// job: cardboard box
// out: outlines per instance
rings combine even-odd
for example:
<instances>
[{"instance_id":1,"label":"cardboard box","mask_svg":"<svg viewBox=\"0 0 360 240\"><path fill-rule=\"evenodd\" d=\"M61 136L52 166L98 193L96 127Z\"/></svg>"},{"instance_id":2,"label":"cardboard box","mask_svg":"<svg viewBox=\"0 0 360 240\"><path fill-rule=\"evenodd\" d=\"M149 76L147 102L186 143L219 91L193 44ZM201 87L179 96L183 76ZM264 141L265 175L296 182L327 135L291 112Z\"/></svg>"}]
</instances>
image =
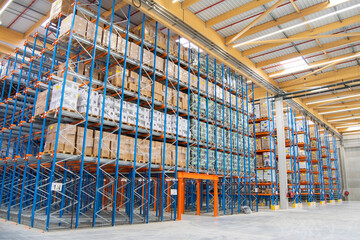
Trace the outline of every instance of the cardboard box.
<instances>
[{"instance_id":1,"label":"cardboard box","mask_svg":"<svg viewBox=\"0 0 360 240\"><path fill-rule=\"evenodd\" d=\"M152 143L152 147L151 162L152 164L161 165L162 163L162 159L163 155L162 154L163 142L154 141L153 139Z\"/></svg>"},{"instance_id":2,"label":"cardboard box","mask_svg":"<svg viewBox=\"0 0 360 240\"><path fill-rule=\"evenodd\" d=\"M155 44L155 26L153 26L153 23L149 21L146 21L144 25L144 39L150 43L153 44ZM141 23L140 25L139 25L135 27L130 30L132 32L139 37L143 36L142 35L142 29L143 27Z\"/></svg>"},{"instance_id":3,"label":"cardboard box","mask_svg":"<svg viewBox=\"0 0 360 240\"><path fill-rule=\"evenodd\" d=\"M57 75L58 77L63 79L64 77L65 71L65 67L66 63L65 62L60 64L59 63L58 68ZM69 61L68 67L68 71L74 71L75 73L76 67L72 66L71 62ZM66 80L73 81L74 81L74 77L72 76L68 73L67 72Z\"/></svg>"},{"instance_id":4,"label":"cardboard box","mask_svg":"<svg viewBox=\"0 0 360 240\"><path fill-rule=\"evenodd\" d=\"M287 171L291 171L292 170L291 167L291 162L290 161L292 160L287 159L286 162L286 167Z\"/></svg>"},{"instance_id":5,"label":"cardboard box","mask_svg":"<svg viewBox=\"0 0 360 240\"><path fill-rule=\"evenodd\" d=\"M155 86L154 90L155 90L154 96L155 100L162 102L164 101L163 98L163 94L164 94L162 90L163 89L163 85L161 83L157 82L155 82Z\"/></svg>"},{"instance_id":6,"label":"cardboard box","mask_svg":"<svg viewBox=\"0 0 360 240\"><path fill-rule=\"evenodd\" d=\"M260 111L260 104L255 104L254 108L255 108L254 114L256 119L257 119L261 118Z\"/></svg>"},{"instance_id":7,"label":"cardboard box","mask_svg":"<svg viewBox=\"0 0 360 240\"><path fill-rule=\"evenodd\" d=\"M257 133L261 132L261 124L259 123L255 123L255 132Z\"/></svg>"},{"instance_id":8,"label":"cardboard box","mask_svg":"<svg viewBox=\"0 0 360 240\"><path fill-rule=\"evenodd\" d=\"M268 108L267 99L260 99L260 118L263 118L268 117Z\"/></svg>"},{"instance_id":9,"label":"cardboard box","mask_svg":"<svg viewBox=\"0 0 360 240\"><path fill-rule=\"evenodd\" d=\"M158 37L157 41L158 41L157 43L159 48L166 50L167 48L167 41L168 37L162 32L160 31L159 30L158 34L157 38Z\"/></svg>"},{"instance_id":10,"label":"cardboard box","mask_svg":"<svg viewBox=\"0 0 360 240\"><path fill-rule=\"evenodd\" d=\"M262 146L261 144L262 150L264 150L270 149L270 138L268 137L262 137L261 140Z\"/></svg>"},{"instance_id":11,"label":"cardboard box","mask_svg":"<svg viewBox=\"0 0 360 240\"><path fill-rule=\"evenodd\" d=\"M315 165L314 163L313 168L313 172L318 172L318 165L317 164Z\"/></svg>"},{"instance_id":12,"label":"cardboard box","mask_svg":"<svg viewBox=\"0 0 360 240\"><path fill-rule=\"evenodd\" d=\"M166 146L165 149L162 149L164 151L165 150L165 165L168 166L174 166L175 162L175 157L174 159L175 153L175 145L167 143L166 142ZM162 153L163 156L163 151Z\"/></svg>"},{"instance_id":13,"label":"cardboard box","mask_svg":"<svg viewBox=\"0 0 360 240\"><path fill-rule=\"evenodd\" d=\"M93 42L94 42L95 38L96 27L96 23L88 22L87 23L87 28L85 38ZM97 33L96 42L97 44L101 44L102 42L102 35L103 29L100 25L100 22L99 24Z\"/></svg>"},{"instance_id":14,"label":"cardboard box","mask_svg":"<svg viewBox=\"0 0 360 240\"><path fill-rule=\"evenodd\" d=\"M198 77L195 75L191 73L190 74L190 86L195 88L196 90L198 87Z\"/></svg>"},{"instance_id":15,"label":"cardboard box","mask_svg":"<svg viewBox=\"0 0 360 240\"><path fill-rule=\"evenodd\" d=\"M102 44L104 47L108 47L109 43L110 33L110 31L106 29L103 30ZM110 48L115 51L117 50L117 33L116 35L115 30L113 30L111 36L111 43Z\"/></svg>"},{"instance_id":16,"label":"cardboard box","mask_svg":"<svg viewBox=\"0 0 360 240\"><path fill-rule=\"evenodd\" d=\"M171 78L177 79L177 75L178 67L177 65L170 61L169 60L166 67L166 61L164 61L164 69L165 71L167 66L168 73L168 77Z\"/></svg>"},{"instance_id":17,"label":"cardboard box","mask_svg":"<svg viewBox=\"0 0 360 240\"><path fill-rule=\"evenodd\" d=\"M307 180L307 175L305 173L301 173L300 176L300 182L306 182Z\"/></svg>"},{"instance_id":18,"label":"cardboard box","mask_svg":"<svg viewBox=\"0 0 360 240\"><path fill-rule=\"evenodd\" d=\"M86 156L92 156L93 152L94 138L94 131L90 129L87 129L86 136L85 149L83 153L84 128L82 127L77 126L76 129L76 141L75 148L76 146L75 153L76 154L83 154Z\"/></svg>"},{"instance_id":19,"label":"cardboard box","mask_svg":"<svg viewBox=\"0 0 360 240\"><path fill-rule=\"evenodd\" d=\"M119 36L117 36L117 46L116 51L124 56L125 55L126 39L122 38L119 34ZM130 43L129 41L128 44L128 50L129 52Z\"/></svg>"},{"instance_id":20,"label":"cardboard box","mask_svg":"<svg viewBox=\"0 0 360 240\"><path fill-rule=\"evenodd\" d=\"M200 81L199 88L201 92L206 93L207 91L207 86L206 79L200 77Z\"/></svg>"},{"instance_id":21,"label":"cardboard box","mask_svg":"<svg viewBox=\"0 0 360 240\"><path fill-rule=\"evenodd\" d=\"M306 169L306 162L299 162L299 168L302 169Z\"/></svg>"},{"instance_id":22,"label":"cardboard box","mask_svg":"<svg viewBox=\"0 0 360 240\"><path fill-rule=\"evenodd\" d=\"M48 91L46 90L43 91L38 93L35 109L34 117L42 115L45 111L45 109L47 101L46 102L47 98ZM49 101L51 98L51 90L50 92Z\"/></svg>"},{"instance_id":23,"label":"cardboard box","mask_svg":"<svg viewBox=\"0 0 360 240\"><path fill-rule=\"evenodd\" d=\"M265 121L261 121L260 126L260 132L269 132L269 121L267 120L263 120Z\"/></svg>"},{"instance_id":24,"label":"cardboard box","mask_svg":"<svg viewBox=\"0 0 360 240\"><path fill-rule=\"evenodd\" d=\"M150 145L149 144L149 140L139 139L137 141L137 147L136 162L144 163L148 163L149 161L149 149Z\"/></svg>"},{"instance_id":25,"label":"cardboard box","mask_svg":"<svg viewBox=\"0 0 360 240\"><path fill-rule=\"evenodd\" d=\"M153 97L152 96L152 80L151 80L147 78L149 77L143 76L141 78L141 95L143 95L149 98Z\"/></svg>"},{"instance_id":26,"label":"cardboard box","mask_svg":"<svg viewBox=\"0 0 360 240\"><path fill-rule=\"evenodd\" d=\"M319 183L319 175L318 174L315 174L313 175L314 183Z\"/></svg>"},{"instance_id":27,"label":"cardboard box","mask_svg":"<svg viewBox=\"0 0 360 240\"><path fill-rule=\"evenodd\" d=\"M249 134L252 135L254 134L254 125L253 124L249 124ZM234 123L233 122L233 124L234 124Z\"/></svg>"},{"instance_id":28,"label":"cardboard box","mask_svg":"<svg viewBox=\"0 0 360 240\"><path fill-rule=\"evenodd\" d=\"M57 0L52 3L50 13L50 18L49 16L50 22L52 22L57 23L59 14L62 13L62 15L67 16L73 12L73 8L72 6L73 0Z\"/></svg>"},{"instance_id":29,"label":"cardboard box","mask_svg":"<svg viewBox=\"0 0 360 240\"><path fill-rule=\"evenodd\" d=\"M256 138L256 150L261 150L262 149L262 145L261 138Z\"/></svg>"},{"instance_id":30,"label":"cardboard box","mask_svg":"<svg viewBox=\"0 0 360 240\"><path fill-rule=\"evenodd\" d=\"M181 92L179 92L179 108L184 110L187 111L188 109L188 94Z\"/></svg>"},{"instance_id":31,"label":"cardboard box","mask_svg":"<svg viewBox=\"0 0 360 240\"><path fill-rule=\"evenodd\" d=\"M71 81L66 81L65 86L63 101L63 103L62 107L65 108L73 110L77 110L77 104L79 88L79 84ZM56 109L60 107L61 98L62 94L62 90L63 82L59 82L52 86L52 94L50 103L49 108L49 110Z\"/></svg>"},{"instance_id":32,"label":"cardboard box","mask_svg":"<svg viewBox=\"0 0 360 240\"><path fill-rule=\"evenodd\" d=\"M160 72L164 72L165 67L164 69L164 67L165 59L162 58L158 56L156 56L156 70L158 70Z\"/></svg>"},{"instance_id":33,"label":"cardboard box","mask_svg":"<svg viewBox=\"0 0 360 240\"><path fill-rule=\"evenodd\" d=\"M120 142L120 148L119 159L129 161L133 161L134 159L134 154L135 138L122 135L121 135ZM113 144L114 146L115 142L117 145L116 139ZM116 149L115 151L117 151Z\"/></svg>"},{"instance_id":34,"label":"cardboard box","mask_svg":"<svg viewBox=\"0 0 360 240\"><path fill-rule=\"evenodd\" d=\"M120 88L122 87L123 72L123 68L121 66L117 65L110 67L108 71L108 81L113 85ZM125 74L125 80L129 75L129 73L128 69L126 69ZM126 79L125 81L125 85L126 83Z\"/></svg>"},{"instance_id":35,"label":"cardboard box","mask_svg":"<svg viewBox=\"0 0 360 240\"><path fill-rule=\"evenodd\" d=\"M73 27L73 32L80 36L85 37L86 35L87 25L87 21L83 18L77 15L75 15L75 19ZM69 35L71 30L72 22L74 14L70 14L70 15L63 20L62 19L61 26L59 36L60 39L62 36Z\"/></svg>"},{"instance_id":36,"label":"cardboard box","mask_svg":"<svg viewBox=\"0 0 360 240\"><path fill-rule=\"evenodd\" d=\"M61 123L59 129L59 136L57 146L57 152L67 154L73 154L75 149L76 130L76 126L75 125L65 124ZM53 154L55 149L56 136L57 132L57 128L58 124L56 122L55 124L51 124L48 128L46 138L46 142L44 148L44 153L51 154Z\"/></svg>"},{"instance_id":37,"label":"cardboard box","mask_svg":"<svg viewBox=\"0 0 360 240\"><path fill-rule=\"evenodd\" d=\"M111 144L112 134L108 132L103 132L103 135L101 141L102 141L101 148L101 154L100 156L101 158L110 159L112 158L111 151ZM99 147L98 149L100 138L100 131L94 131L94 136L93 155L94 157L98 157L98 155Z\"/></svg>"},{"instance_id":38,"label":"cardboard box","mask_svg":"<svg viewBox=\"0 0 360 240\"><path fill-rule=\"evenodd\" d=\"M263 156L263 163L265 167L275 167L275 158L273 154L270 155L270 152L264 152L262 156Z\"/></svg>"},{"instance_id":39,"label":"cardboard box","mask_svg":"<svg viewBox=\"0 0 360 240\"><path fill-rule=\"evenodd\" d=\"M264 166L263 163L263 159L262 155L257 155L256 160L257 158L257 166L258 168L262 168Z\"/></svg>"},{"instance_id":40,"label":"cardboard box","mask_svg":"<svg viewBox=\"0 0 360 240\"><path fill-rule=\"evenodd\" d=\"M187 167L186 163L187 165L187 149L186 147L178 146L178 156L177 163L178 167L182 168L186 168Z\"/></svg>"},{"instance_id":41,"label":"cardboard box","mask_svg":"<svg viewBox=\"0 0 360 240\"><path fill-rule=\"evenodd\" d=\"M128 57L139 62L140 62L140 50L141 50L140 46L132 42L130 44L129 54L128 52Z\"/></svg>"},{"instance_id":42,"label":"cardboard box","mask_svg":"<svg viewBox=\"0 0 360 240\"><path fill-rule=\"evenodd\" d=\"M154 67L154 54L146 49L144 47L143 52L143 64L152 68Z\"/></svg>"}]
</instances>

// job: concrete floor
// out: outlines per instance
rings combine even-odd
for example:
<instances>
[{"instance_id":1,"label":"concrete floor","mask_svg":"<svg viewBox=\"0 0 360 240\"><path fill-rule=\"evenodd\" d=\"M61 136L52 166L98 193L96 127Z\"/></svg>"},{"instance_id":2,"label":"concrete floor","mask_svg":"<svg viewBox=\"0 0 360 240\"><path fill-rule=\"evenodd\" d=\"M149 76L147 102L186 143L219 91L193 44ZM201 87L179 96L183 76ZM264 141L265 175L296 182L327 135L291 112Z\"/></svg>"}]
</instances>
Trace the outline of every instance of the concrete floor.
<instances>
[{"instance_id":1,"label":"concrete floor","mask_svg":"<svg viewBox=\"0 0 360 240\"><path fill-rule=\"evenodd\" d=\"M19 225L9 222L0 221L0 239L8 240L17 239L72 239L77 240L84 239L88 240L93 239L124 239L128 240L135 239L169 239L173 240L178 239L252 239L262 240L271 239L305 239L309 240L314 239L320 239L324 240L331 239L360 239L360 202L346 202L342 204L319 206L314 208L304 207L301 209L294 209L273 212L268 210L262 210L258 213L254 213L250 215L242 215L224 216L216 218L205 216L199 216L183 215L183 220L180 222L170 222L135 225L130 225L92 229L68 230L69 231L42 232L36 229L27 229L23 225Z\"/></svg>"}]
</instances>

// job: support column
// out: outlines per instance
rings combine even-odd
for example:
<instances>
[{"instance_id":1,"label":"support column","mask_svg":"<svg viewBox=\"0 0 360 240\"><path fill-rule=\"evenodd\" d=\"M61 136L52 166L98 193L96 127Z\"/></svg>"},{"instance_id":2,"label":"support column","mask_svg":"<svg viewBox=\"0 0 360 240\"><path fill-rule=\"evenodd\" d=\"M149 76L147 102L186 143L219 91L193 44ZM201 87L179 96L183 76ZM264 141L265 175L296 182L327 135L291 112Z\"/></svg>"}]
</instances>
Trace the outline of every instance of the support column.
<instances>
[{"instance_id":1,"label":"support column","mask_svg":"<svg viewBox=\"0 0 360 240\"><path fill-rule=\"evenodd\" d=\"M283 98L276 100L275 104L276 106L276 125L278 152L277 150L278 156L278 164L279 178L279 182L280 188L279 186L280 194L280 208L283 209L287 209L288 207L288 202L287 193L288 189L287 182L286 156L285 143L285 132L284 123L283 102Z\"/></svg>"},{"instance_id":2,"label":"support column","mask_svg":"<svg viewBox=\"0 0 360 240\"><path fill-rule=\"evenodd\" d=\"M214 217L217 217L218 215L218 180L214 180Z\"/></svg>"},{"instance_id":3,"label":"support column","mask_svg":"<svg viewBox=\"0 0 360 240\"><path fill-rule=\"evenodd\" d=\"M343 142L340 142L339 153L339 163L338 165L342 188L343 192L344 190L348 190L348 186L346 174L346 169L345 160L346 158L345 151L344 147ZM341 197L340 197L341 199L343 198ZM341 194L343 194L342 192Z\"/></svg>"},{"instance_id":4,"label":"support column","mask_svg":"<svg viewBox=\"0 0 360 240\"><path fill-rule=\"evenodd\" d=\"M184 205L183 198L184 200L183 196L184 194L183 187L184 179L182 178L178 178L178 199L177 216L177 220L181 221L181 215L183 212L183 203Z\"/></svg>"},{"instance_id":5,"label":"support column","mask_svg":"<svg viewBox=\"0 0 360 240\"><path fill-rule=\"evenodd\" d=\"M197 215L200 215L200 211L201 203L200 204L201 198L201 188L200 183L201 185L201 180L196 180L197 184Z\"/></svg>"}]
</instances>

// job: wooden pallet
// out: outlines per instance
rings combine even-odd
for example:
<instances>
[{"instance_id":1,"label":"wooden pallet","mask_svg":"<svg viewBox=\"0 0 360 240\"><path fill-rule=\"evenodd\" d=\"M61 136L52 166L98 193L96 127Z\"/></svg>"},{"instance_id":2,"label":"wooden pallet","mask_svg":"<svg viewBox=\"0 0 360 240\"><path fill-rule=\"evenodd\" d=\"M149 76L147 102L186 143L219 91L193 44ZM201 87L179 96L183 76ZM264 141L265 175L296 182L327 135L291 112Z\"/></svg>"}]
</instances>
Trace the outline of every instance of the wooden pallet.
<instances>
[{"instance_id":1,"label":"wooden pallet","mask_svg":"<svg viewBox=\"0 0 360 240\"><path fill-rule=\"evenodd\" d=\"M128 82L127 81L124 87L124 89L128 90L129 91L137 94L138 92L138 88L137 84L132 83Z\"/></svg>"},{"instance_id":2,"label":"wooden pallet","mask_svg":"<svg viewBox=\"0 0 360 240\"><path fill-rule=\"evenodd\" d=\"M59 110L59 106L58 108L52 109L47 112L47 115L52 114L57 114ZM63 107L62 110L63 111L71 112L76 113L78 113L74 110L69 108Z\"/></svg>"},{"instance_id":3,"label":"wooden pallet","mask_svg":"<svg viewBox=\"0 0 360 240\"><path fill-rule=\"evenodd\" d=\"M138 160L138 158L136 162L141 163L149 163L149 160L148 159L144 159Z\"/></svg>"},{"instance_id":4,"label":"wooden pallet","mask_svg":"<svg viewBox=\"0 0 360 240\"><path fill-rule=\"evenodd\" d=\"M151 91L143 91L142 90L141 95L151 99L152 97Z\"/></svg>"},{"instance_id":5,"label":"wooden pallet","mask_svg":"<svg viewBox=\"0 0 360 240\"><path fill-rule=\"evenodd\" d=\"M118 123L120 121L118 120L104 117L103 119L111 122L113 121Z\"/></svg>"},{"instance_id":6,"label":"wooden pallet","mask_svg":"<svg viewBox=\"0 0 360 240\"><path fill-rule=\"evenodd\" d=\"M88 116L96 118L100 118L100 116L99 115L89 114L88 115ZM86 115L86 112L81 112L83 113L79 113L82 115Z\"/></svg>"},{"instance_id":7,"label":"wooden pallet","mask_svg":"<svg viewBox=\"0 0 360 240\"><path fill-rule=\"evenodd\" d=\"M162 102L164 102L163 99L163 97L161 95L155 94L154 97L155 100Z\"/></svg>"}]
</instances>

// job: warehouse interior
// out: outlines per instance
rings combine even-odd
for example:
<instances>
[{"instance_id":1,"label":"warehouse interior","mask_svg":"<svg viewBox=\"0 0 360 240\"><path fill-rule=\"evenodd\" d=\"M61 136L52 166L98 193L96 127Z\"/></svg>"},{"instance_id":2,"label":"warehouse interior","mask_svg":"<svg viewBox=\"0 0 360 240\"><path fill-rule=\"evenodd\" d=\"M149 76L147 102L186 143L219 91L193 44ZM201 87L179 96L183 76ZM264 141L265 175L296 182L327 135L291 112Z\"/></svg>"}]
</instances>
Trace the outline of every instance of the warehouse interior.
<instances>
[{"instance_id":1,"label":"warehouse interior","mask_svg":"<svg viewBox=\"0 0 360 240\"><path fill-rule=\"evenodd\" d=\"M111 239L128 230L127 239L182 238L288 239L295 233L305 233L298 239L320 237L357 239L359 219L356 215L360 205L359 165L360 143L360 13L360 0L47 0L1 0L0 5L0 125L0 220L0 239L4 239L41 238L58 239L107 237ZM113 233L107 233L107 227L116 227ZM207 226L215 226L205 234Z\"/></svg>"}]
</instances>

